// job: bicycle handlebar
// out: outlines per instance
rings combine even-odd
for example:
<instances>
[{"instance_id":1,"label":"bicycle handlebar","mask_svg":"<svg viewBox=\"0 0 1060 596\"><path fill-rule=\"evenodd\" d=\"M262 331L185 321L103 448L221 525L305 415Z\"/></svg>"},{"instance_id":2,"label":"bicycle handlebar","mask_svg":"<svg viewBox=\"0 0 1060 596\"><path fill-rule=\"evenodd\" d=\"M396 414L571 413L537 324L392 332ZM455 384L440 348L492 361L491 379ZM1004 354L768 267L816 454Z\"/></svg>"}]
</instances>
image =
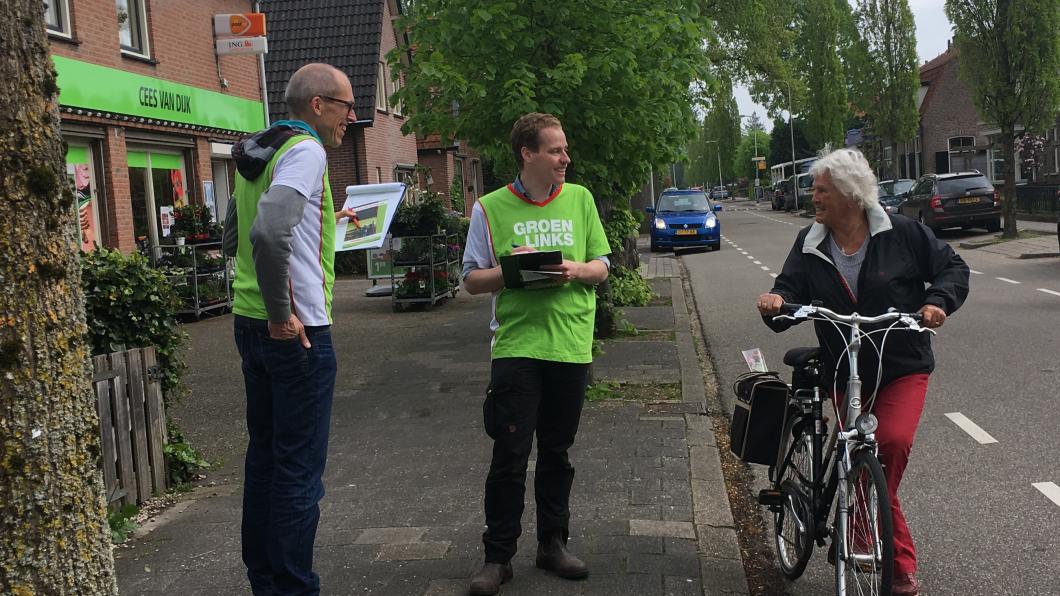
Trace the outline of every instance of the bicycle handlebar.
<instances>
[{"instance_id":1,"label":"bicycle handlebar","mask_svg":"<svg viewBox=\"0 0 1060 596\"><path fill-rule=\"evenodd\" d=\"M904 323L908 328L919 331L928 331L934 333L934 331L919 325L923 318L922 313L903 313L891 308L884 314L873 316L866 316L855 313L848 315L842 315L830 309L817 305L803 305L784 302L781 307L782 314L774 317L774 321L785 319L795 320L815 318L822 318L849 324L870 324L898 320Z\"/></svg>"}]
</instances>

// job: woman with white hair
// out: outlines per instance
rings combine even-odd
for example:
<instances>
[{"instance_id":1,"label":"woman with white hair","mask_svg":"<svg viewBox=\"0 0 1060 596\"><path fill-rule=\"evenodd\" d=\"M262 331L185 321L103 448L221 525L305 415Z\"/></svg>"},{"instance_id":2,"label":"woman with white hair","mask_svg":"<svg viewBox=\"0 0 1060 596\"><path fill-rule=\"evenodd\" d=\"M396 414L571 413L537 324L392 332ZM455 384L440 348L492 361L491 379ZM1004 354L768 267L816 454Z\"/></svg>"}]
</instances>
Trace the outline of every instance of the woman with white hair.
<instances>
[{"instance_id":1,"label":"woman with white hair","mask_svg":"<svg viewBox=\"0 0 1060 596\"><path fill-rule=\"evenodd\" d=\"M779 333L792 323L772 321L784 302L806 304L816 300L840 314L880 315L892 307L900 311L922 313L924 326L936 329L964 302L969 290L969 268L947 243L938 240L929 228L902 216L888 215L877 202L877 180L862 153L852 149L839 149L822 156L812 166L815 223L800 231L773 289L757 298L757 307L767 325ZM890 494L895 543L893 595L909 596L919 594L915 548L897 496L926 397L929 375L935 367L928 333L894 333L889 335L882 358L872 349L860 351L858 362L864 396L876 391L877 372L882 364L882 376L872 410L880 421L876 436ZM845 351L847 338L831 324L816 322L815 326L829 383L836 381L840 396L844 391L850 362L840 357Z\"/></svg>"}]
</instances>

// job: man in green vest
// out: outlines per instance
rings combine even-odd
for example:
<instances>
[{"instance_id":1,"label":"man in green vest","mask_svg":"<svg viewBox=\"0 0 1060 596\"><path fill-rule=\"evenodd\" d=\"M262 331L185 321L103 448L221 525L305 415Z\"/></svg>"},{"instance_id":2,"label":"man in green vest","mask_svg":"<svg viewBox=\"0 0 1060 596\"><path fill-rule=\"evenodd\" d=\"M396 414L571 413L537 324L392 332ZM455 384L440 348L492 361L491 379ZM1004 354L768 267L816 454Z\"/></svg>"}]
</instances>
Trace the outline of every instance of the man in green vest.
<instances>
[{"instance_id":1,"label":"man in green vest","mask_svg":"<svg viewBox=\"0 0 1060 596\"><path fill-rule=\"evenodd\" d=\"M246 389L249 442L246 455L242 524L242 553L253 594L319 594L319 578L313 570L312 557L318 519L337 364L330 334L336 216L349 214L335 212L328 178L325 146L338 147L353 116L353 92L348 78L336 68L320 63L304 65L292 76L284 93L291 120L281 120L233 147L238 173L226 220L224 246L226 253L236 257L233 312L235 340L241 357Z\"/></svg>"},{"instance_id":2,"label":"man in green vest","mask_svg":"<svg viewBox=\"0 0 1060 596\"><path fill-rule=\"evenodd\" d=\"M565 183L566 169L570 162L565 134L557 117L533 112L520 118L512 128L511 147L521 172L513 183L481 198L474 206L464 258L464 285L470 294L492 292L494 310L491 379L483 409L485 430L494 442L484 501L487 528L483 536L486 565L472 578L469 593L478 596L493 595L513 576L511 563L520 534L528 460L536 433L538 443L534 487L537 510L537 566L568 579L584 579L589 573L584 563L568 551L569 497L575 472L567 456L578 428L591 358L595 311L595 285L607 279L609 246L591 193L582 186ZM562 251L562 264L547 267L557 272L554 286L536 289L506 288L499 264L501 256L539 250Z\"/></svg>"}]
</instances>

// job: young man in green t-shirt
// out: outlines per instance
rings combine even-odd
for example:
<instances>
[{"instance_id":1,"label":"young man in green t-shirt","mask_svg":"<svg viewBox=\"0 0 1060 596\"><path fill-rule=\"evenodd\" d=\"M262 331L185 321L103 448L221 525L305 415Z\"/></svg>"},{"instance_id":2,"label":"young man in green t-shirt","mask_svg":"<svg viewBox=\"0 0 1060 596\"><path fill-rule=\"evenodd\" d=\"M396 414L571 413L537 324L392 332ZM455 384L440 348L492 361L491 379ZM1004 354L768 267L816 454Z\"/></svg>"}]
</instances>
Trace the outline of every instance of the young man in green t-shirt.
<instances>
[{"instance_id":1,"label":"young man in green t-shirt","mask_svg":"<svg viewBox=\"0 0 1060 596\"><path fill-rule=\"evenodd\" d=\"M536 433L538 444L535 484L538 548L536 565L571 580L588 576L586 565L567 550L570 492L575 472L566 454L574 441L584 399L591 354L595 312L595 285L607 279L609 246L591 193L581 185L565 184L566 169L570 162L565 135L558 119L548 114L532 113L521 117L512 128L511 145L521 172L514 183L480 198L473 211L464 258L464 285L470 294L492 292L494 308L491 379L483 409L486 433L494 440L492 460L485 488L485 566L471 579L470 595L494 595L512 576L511 562L520 535L528 460ZM505 288L499 262L501 256L539 250L560 250L563 264L547 266L558 272L556 285L542 289Z\"/></svg>"}]
</instances>

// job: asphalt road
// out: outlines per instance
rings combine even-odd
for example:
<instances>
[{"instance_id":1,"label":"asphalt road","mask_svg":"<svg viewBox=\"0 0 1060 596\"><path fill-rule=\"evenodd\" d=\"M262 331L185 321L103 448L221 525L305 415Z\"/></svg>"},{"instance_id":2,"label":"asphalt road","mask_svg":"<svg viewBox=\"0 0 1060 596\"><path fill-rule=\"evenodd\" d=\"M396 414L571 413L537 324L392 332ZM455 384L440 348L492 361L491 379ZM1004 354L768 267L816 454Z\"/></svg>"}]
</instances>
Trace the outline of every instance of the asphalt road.
<instances>
[{"instance_id":1,"label":"asphalt road","mask_svg":"<svg viewBox=\"0 0 1060 596\"><path fill-rule=\"evenodd\" d=\"M1058 430L1060 378L1060 258L1020 260L973 250L958 250L973 271L969 300L939 331L934 343L937 366L900 496L918 549L919 575L925 594L1060 594L1060 434ZM721 216L723 243L719 252L682 253L721 389L731 411L731 381L746 369L740 350L761 347L772 370L783 370L782 354L791 347L816 344L809 324L776 335L762 324L754 307L756 296L770 288L800 228L812 221L762 209L745 211L753 203L726 203ZM791 594L833 594L833 568L825 562L823 549L816 551L805 576L789 586ZM986 233L973 231L945 231L939 235L953 246ZM996 441L982 443L955 421L957 412ZM764 487L764 468L757 476Z\"/></svg>"}]
</instances>

